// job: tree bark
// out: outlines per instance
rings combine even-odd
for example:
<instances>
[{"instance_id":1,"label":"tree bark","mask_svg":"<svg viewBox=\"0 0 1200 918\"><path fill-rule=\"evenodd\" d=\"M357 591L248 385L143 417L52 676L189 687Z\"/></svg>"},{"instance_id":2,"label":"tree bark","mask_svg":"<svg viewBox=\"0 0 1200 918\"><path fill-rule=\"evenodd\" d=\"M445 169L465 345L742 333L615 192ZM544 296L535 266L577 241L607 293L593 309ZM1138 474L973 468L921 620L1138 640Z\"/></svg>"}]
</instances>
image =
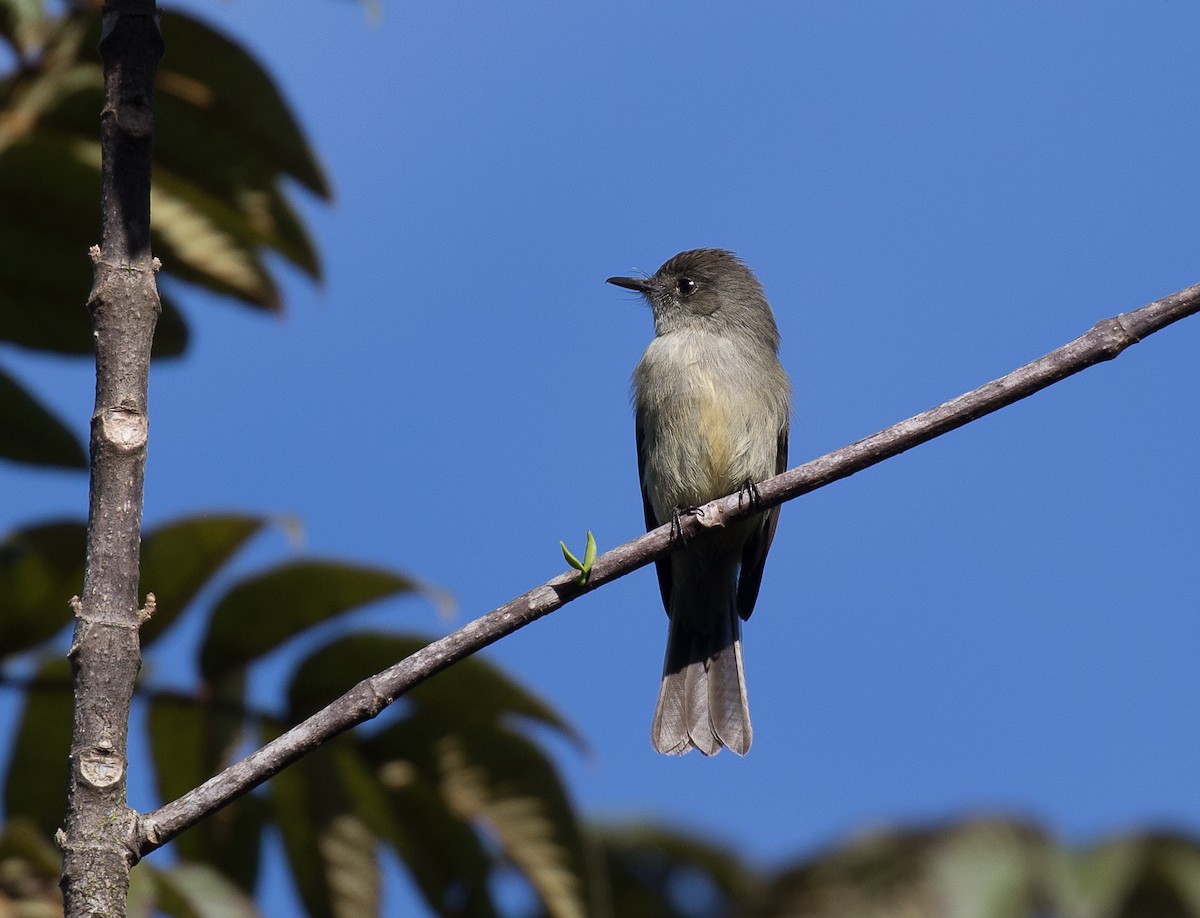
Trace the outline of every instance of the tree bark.
<instances>
[{"instance_id":1,"label":"tree bark","mask_svg":"<svg viewBox=\"0 0 1200 918\"><path fill-rule=\"evenodd\" d=\"M154 0L111 0L104 8L100 52L104 68L105 100L101 120L102 160L102 243L91 250L95 281L88 301L96 349L96 401L91 423L89 524L83 596L72 601L77 620L70 652L74 676L75 710L69 765L68 806L65 827L57 837L64 856L62 883L67 918L125 915L129 870L139 855L131 843L136 834L136 815L126 804L127 737L131 698L140 663L139 624L147 610L139 610L138 596L141 518L148 427L147 398L151 343L160 308L150 243L150 182L153 141L153 85L163 47Z\"/></svg>"}]
</instances>

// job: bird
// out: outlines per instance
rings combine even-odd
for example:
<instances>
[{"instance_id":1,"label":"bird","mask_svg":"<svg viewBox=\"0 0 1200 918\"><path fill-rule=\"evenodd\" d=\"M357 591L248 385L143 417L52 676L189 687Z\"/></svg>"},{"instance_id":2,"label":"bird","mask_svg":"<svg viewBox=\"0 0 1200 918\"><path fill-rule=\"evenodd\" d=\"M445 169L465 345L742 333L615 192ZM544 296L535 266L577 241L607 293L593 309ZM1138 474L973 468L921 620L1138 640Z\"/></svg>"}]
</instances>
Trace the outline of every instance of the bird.
<instances>
[{"instance_id":1,"label":"bird","mask_svg":"<svg viewBox=\"0 0 1200 918\"><path fill-rule=\"evenodd\" d=\"M778 357L781 336L759 280L742 260L726 249L700 248L675 254L651 276L607 278L607 282L640 293L651 308L656 333L632 375L639 480L647 531L672 522L678 538L683 538L680 517L715 499L736 492L757 502L756 483L786 470L790 421L791 383ZM753 613L780 510L774 507L695 540L656 563L660 592L669 620L667 650L651 731L652 746L658 753L680 755L694 748L709 757L726 748L744 756L753 739L744 671L740 624Z\"/></svg>"}]
</instances>

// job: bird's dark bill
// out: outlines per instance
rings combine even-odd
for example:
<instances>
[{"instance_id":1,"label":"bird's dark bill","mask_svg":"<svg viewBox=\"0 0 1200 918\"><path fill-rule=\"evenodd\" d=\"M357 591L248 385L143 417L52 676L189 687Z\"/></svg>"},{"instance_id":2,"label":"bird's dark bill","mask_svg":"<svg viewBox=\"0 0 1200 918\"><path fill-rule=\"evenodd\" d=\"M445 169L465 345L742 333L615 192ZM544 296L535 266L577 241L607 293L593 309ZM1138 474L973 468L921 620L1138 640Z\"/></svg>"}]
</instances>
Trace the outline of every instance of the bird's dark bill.
<instances>
[{"instance_id":1,"label":"bird's dark bill","mask_svg":"<svg viewBox=\"0 0 1200 918\"><path fill-rule=\"evenodd\" d=\"M614 285L644 293L649 289L649 280L646 278L622 277L609 277L606 282Z\"/></svg>"}]
</instances>

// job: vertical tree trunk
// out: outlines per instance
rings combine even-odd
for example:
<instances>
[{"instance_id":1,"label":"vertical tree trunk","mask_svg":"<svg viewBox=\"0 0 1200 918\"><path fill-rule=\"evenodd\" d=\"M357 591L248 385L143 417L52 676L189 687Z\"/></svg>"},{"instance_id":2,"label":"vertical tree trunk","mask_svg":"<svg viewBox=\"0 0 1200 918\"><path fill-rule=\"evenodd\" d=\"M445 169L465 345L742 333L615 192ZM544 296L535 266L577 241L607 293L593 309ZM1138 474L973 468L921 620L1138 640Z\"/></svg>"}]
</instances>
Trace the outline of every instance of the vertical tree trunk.
<instances>
[{"instance_id":1,"label":"vertical tree trunk","mask_svg":"<svg viewBox=\"0 0 1200 918\"><path fill-rule=\"evenodd\" d=\"M101 118L102 158L102 229L100 246L91 250L96 275L88 303L94 330L97 378L95 408L91 424L91 469L88 544L82 601L75 601L76 626L70 655L74 672L75 709L65 830L58 837L64 852L62 883L67 917L124 915L130 868L135 861L136 814L126 805L127 736L132 689L140 666L138 585L143 485L148 427L147 396L151 342L160 309L149 237L154 78L163 47L154 0L109 0L104 9L100 49L105 75L105 102Z\"/></svg>"}]
</instances>

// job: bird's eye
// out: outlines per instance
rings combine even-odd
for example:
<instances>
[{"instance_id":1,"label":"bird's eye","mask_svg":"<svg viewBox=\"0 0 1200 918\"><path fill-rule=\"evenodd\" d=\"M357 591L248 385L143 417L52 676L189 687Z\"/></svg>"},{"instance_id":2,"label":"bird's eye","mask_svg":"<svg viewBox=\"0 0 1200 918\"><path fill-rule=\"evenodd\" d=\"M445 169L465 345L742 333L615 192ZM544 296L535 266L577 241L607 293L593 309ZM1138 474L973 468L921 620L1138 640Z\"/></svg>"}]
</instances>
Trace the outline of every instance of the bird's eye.
<instances>
[{"instance_id":1,"label":"bird's eye","mask_svg":"<svg viewBox=\"0 0 1200 918\"><path fill-rule=\"evenodd\" d=\"M686 298L695 292L697 285L694 280L688 277L681 277L677 283L677 288L680 296Z\"/></svg>"}]
</instances>

